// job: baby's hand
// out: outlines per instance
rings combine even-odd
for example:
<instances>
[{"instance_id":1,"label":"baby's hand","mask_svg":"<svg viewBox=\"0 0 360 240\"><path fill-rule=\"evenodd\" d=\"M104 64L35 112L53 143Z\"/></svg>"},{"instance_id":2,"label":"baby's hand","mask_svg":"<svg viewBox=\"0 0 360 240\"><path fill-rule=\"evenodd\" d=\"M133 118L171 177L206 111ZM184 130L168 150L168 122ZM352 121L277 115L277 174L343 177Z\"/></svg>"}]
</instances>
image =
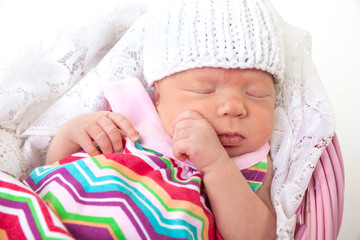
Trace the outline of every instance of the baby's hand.
<instances>
[{"instance_id":1,"label":"baby's hand","mask_svg":"<svg viewBox=\"0 0 360 240\"><path fill-rule=\"evenodd\" d=\"M174 144L173 149L174 156L181 161L185 161L187 158L191 160L194 165L199 171L204 172L217 162L217 161L225 158L229 159L227 152L221 144L215 131L211 124L198 113L190 110L191 111L186 111L178 116L174 121L173 134L173 140Z\"/></svg>"},{"instance_id":2,"label":"baby's hand","mask_svg":"<svg viewBox=\"0 0 360 240\"><path fill-rule=\"evenodd\" d=\"M134 141L138 140L138 135L135 129L129 121L123 116L121 114L107 111L101 111L82 115L81 115L69 121L66 125L65 137L74 144L79 146L91 156L99 154L101 153L96 147L97 144L103 153L110 153L119 152L123 149L122 138L127 137Z\"/></svg>"}]
</instances>

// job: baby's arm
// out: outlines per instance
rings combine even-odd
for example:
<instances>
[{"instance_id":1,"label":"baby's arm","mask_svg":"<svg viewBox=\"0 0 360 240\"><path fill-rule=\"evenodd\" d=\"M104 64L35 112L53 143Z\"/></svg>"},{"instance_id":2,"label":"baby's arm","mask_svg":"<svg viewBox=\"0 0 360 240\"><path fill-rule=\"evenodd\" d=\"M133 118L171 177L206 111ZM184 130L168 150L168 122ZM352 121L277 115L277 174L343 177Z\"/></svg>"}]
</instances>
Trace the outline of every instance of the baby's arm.
<instances>
[{"instance_id":1,"label":"baby's arm","mask_svg":"<svg viewBox=\"0 0 360 240\"><path fill-rule=\"evenodd\" d=\"M96 147L97 144L103 153L109 153L118 152L123 149L122 138L127 136L134 141L138 140L138 135L135 129L129 121L123 116L117 113L106 111L101 111L92 113L80 115L65 123L54 138L49 147L46 159L46 164L50 164L83 149L85 151L91 156L99 154L101 153Z\"/></svg>"},{"instance_id":2,"label":"baby's arm","mask_svg":"<svg viewBox=\"0 0 360 240\"><path fill-rule=\"evenodd\" d=\"M174 156L181 160L188 158L192 161L195 167L203 173L203 179L215 219L217 227L224 239L272 239L276 238L276 218L270 200L269 191L272 171L268 175L262 187L258 190L259 194L254 193L243 176L229 156L221 144L213 127L199 114L193 111L187 111L179 116L175 121L173 137L174 143Z\"/></svg>"},{"instance_id":3,"label":"baby's arm","mask_svg":"<svg viewBox=\"0 0 360 240\"><path fill-rule=\"evenodd\" d=\"M258 195L254 193L247 184L246 181L233 164L224 162L214 165L214 169L204 174L204 181L206 189L217 226L224 239L276 239L276 217L270 201L269 188L264 186L264 184L269 186L271 181L269 173L267 179L258 191Z\"/></svg>"}]
</instances>

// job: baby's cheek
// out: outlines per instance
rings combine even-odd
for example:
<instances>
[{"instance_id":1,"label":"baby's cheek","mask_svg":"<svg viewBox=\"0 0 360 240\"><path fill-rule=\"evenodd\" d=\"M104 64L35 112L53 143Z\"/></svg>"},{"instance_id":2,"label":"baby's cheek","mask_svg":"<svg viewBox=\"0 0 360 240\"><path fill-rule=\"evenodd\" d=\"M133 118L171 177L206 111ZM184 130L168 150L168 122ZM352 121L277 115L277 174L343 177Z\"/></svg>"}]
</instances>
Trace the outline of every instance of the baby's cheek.
<instances>
[{"instance_id":1,"label":"baby's cheek","mask_svg":"<svg viewBox=\"0 0 360 240\"><path fill-rule=\"evenodd\" d=\"M258 134L259 138L259 143L265 143L269 141L272 135L273 131L273 124L267 124L267 126L262 126L264 127L257 130L259 130L257 134Z\"/></svg>"},{"instance_id":2,"label":"baby's cheek","mask_svg":"<svg viewBox=\"0 0 360 240\"><path fill-rule=\"evenodd\" d=\"M168 113L161 111L161 109L158 110L160 120L163 127L168 134L172 137L173 135L173 118Z\"/></svg>"}]
</instances>

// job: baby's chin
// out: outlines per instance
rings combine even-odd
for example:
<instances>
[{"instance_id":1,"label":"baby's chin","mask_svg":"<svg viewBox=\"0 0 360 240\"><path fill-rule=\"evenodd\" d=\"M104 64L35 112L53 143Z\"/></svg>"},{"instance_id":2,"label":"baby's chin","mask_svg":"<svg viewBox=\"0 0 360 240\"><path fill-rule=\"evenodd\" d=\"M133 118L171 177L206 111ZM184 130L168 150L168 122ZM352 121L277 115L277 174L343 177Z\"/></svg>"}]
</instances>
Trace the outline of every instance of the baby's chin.
<instances>
[{"instance_id":1,"label":"baby's chin","mask_svg":"<svg viewBox=\"0 0 360 240\"><path fill-rule=\"evenodd\" d=\"M224 147L226 151L228 154L228 156L232 158L235 157L239 156L246 153L244 150L239 149L239 147L234 147L228 146L226 147L226 146Z\"/></svg>"},{"instance_id":2,"label":"baby's chin","mask_svg":"<svg viewBox=\"0 0 360 240\"><path fill-rule=\"evenodd\" d=\"M249 153L258 150L256 149L250 149L245 147L235 146L224 146L225 149L229 156L229 157L233 158L234 157L241 156L241 155Z\"/></svg>"}]
</instances>

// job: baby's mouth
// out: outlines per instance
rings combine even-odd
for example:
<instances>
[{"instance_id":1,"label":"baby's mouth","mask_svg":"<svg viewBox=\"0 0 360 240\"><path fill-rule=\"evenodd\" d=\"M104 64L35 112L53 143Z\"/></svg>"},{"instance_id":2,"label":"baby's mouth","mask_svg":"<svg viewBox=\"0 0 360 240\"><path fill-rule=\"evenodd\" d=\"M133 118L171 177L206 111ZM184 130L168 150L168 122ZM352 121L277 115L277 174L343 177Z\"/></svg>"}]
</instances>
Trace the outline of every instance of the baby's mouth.
<instances>
[{"instance_id":1,"label":"baby's mouth","mask_svg":"<svg viewBox=\"0 0 360 240\"><path fill-rule=\"evenodd\" d=\"M218 135L218 137L221 143L224 147L228 147L237 146L239 145L243 142L244 138L244 137L238 134L228 133L230 134L222 134Z\"/></svg>"}]
</instances>

